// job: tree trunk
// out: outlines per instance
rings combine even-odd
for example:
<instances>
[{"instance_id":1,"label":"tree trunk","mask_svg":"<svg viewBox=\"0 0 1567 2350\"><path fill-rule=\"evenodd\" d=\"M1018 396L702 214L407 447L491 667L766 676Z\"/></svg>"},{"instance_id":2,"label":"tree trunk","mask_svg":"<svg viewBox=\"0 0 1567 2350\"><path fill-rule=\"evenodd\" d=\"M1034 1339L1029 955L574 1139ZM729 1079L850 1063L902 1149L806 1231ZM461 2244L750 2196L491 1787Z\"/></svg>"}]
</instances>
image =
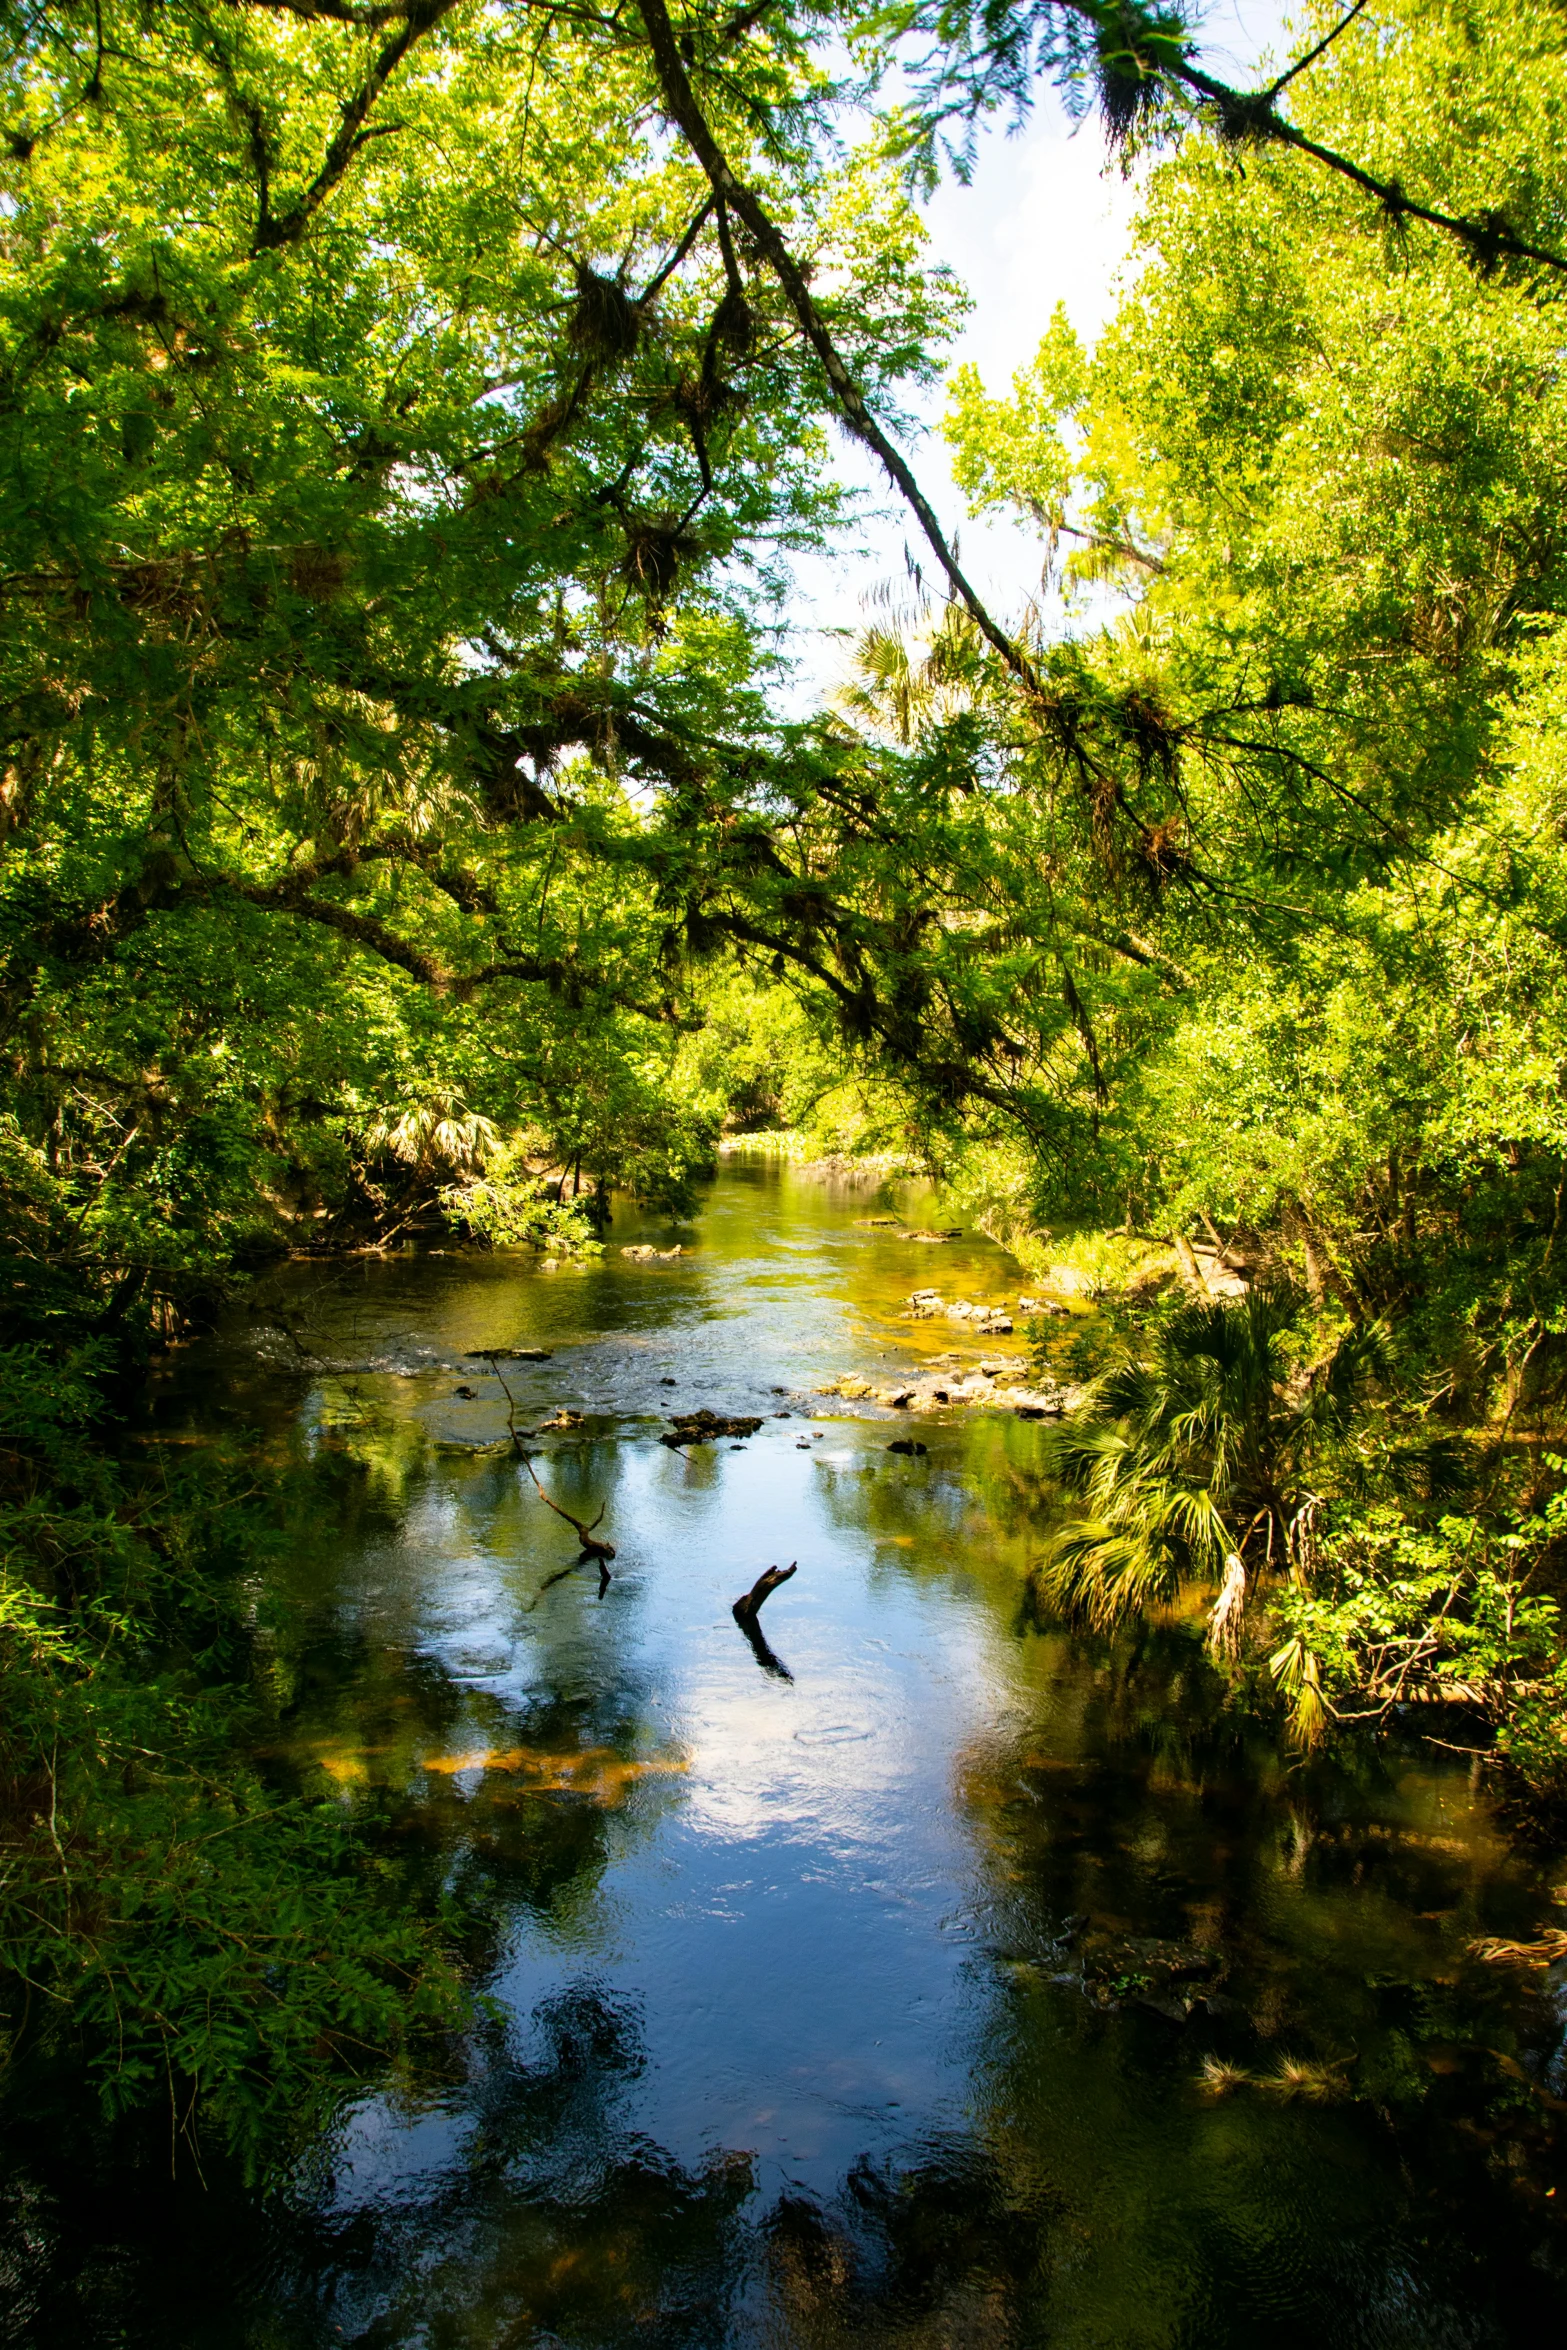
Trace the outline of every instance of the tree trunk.
<instances>
[{"instance_id":1,"label":"tree trunk","mask_svg":"<svg viewBox=\"0 0 1567 2350\"><path fill-rule=\"evenodd\" d=\"M1207 1642L1210 1653L1217 1657L1233 1658L1238 1652L1241 1626L1247 1595L1247 1578L1244 1564L1238 1553L1232 1553L1226 1561L1224 1579L1209 1620Z\"/></svg>"}]
</instances>

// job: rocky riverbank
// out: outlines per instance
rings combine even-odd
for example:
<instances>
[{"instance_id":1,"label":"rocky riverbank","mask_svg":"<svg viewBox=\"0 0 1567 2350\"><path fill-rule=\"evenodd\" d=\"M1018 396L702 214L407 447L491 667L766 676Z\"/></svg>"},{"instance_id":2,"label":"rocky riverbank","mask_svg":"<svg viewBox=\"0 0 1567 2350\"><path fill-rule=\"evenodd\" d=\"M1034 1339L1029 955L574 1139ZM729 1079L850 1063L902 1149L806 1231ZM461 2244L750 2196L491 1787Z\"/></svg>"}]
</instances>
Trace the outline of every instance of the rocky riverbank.
<instances>
[{"instance_id":1,"label":"rocky riverbank","mask_svg":"<svg viewBox=\"0 0 1567 2350\"><path fill-rule=\"evenodd\" d=\"M1042 1376L1017 1354L982 1353L965 1359L955 1351L894 1379L876 1379L848 1372L816 1385L815 1395L871 1404L901 1412L921 1413L961 1407L1003 1409L1031 1418L1054 1417L1077 1408L1083 1388ZM1013 1336L1017 1317L1064 1314L1068 1309L1054 1302L1023 1295L1013 1300L976 1301L965 1298L946 1299L935 1289L920 1289L905 1298L903 1319L919 1322L943 1319L987 1340Z\"/></svg>"},{"instance_id":2,"label":"rocky riverbank","mask_svg":"<svg viewBox=\"0 0 1567 2350\"><path fill-rule=\"evenodd\" d=\"M818 1396L870 1402L901 1411L921 1413L961 1406L1004 1409L1026 1418L1057 1417L1076 1408L1084 1395L1081 1387L1031 1380L1026 1365L979 1362L964 1366L954 1360L903 1382L873 1382L852 1374L820 1384L812 1391Z\"/></svg>"}]
</instances>

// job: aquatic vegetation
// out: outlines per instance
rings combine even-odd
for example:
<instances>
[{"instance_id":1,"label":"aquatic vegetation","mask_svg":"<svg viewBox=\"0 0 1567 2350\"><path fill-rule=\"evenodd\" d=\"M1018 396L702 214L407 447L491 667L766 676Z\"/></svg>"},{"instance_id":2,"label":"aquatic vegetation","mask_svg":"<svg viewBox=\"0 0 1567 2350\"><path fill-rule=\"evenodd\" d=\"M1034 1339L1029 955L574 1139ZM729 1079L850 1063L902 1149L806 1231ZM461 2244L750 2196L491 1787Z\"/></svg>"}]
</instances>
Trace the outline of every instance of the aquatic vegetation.
<instances>
[{"instance_id":1,"label":"aquatic vegetation","mask_svg":"<svg viewBox=\"0 0 1567 2350\"><path fill-rule=\"evenodd\" d=\"M1226 2097L1241 2088L1252 2084L1254 2077L1246 2068L1211 2054L1203 2058L1199 2071L1199 2083L1205 2094L1215 2099Z\"/></svg>"},{"instance_id":2,"label":"aquatic vegetation","mask_svg":"<svg viewBox=\"0 0 1567 2350\"><path fill-rule=\"evenodd\" d=\"M1311 2103L1334 2102L1349 2094L1343 2064L1308 2061L1286 2054L1280 2057L1270 2071L1257 2077L1256 2086L1264 2092L1284 2100L1298 2099Z\"/></svg>"},{"instance_id":3,"label":"aquatic vegetation","mask_svg":"<svg viewBox=\"0 0 1567 2350\"><path fill-rule=\"evenodd\" d=\"M1517 1941L1493 1937L1481 1939L1470 1946L1474 1956L1491 1965L1507 1967L1546 1968L1567 1960L1567 1929L1553 1929L1530 1941Z\"/></svg>"},{"instance_id":4,"label":"aquatic vegetation","mask_svg":"<svg viewBox=\"0 0 1567 2350\"><path fill-rule=\"evenodd\" d=\"M603 1806L623 1804L632 1790L647 1780L681 1775L689 1770L689 1760L682 1756L624 1757L607 1748L594 1748L579 1752L550 1753L518 1748L501 1751L485 1748L451 1755L422 1757L419 1768L448 1778L476 1772L517 1775L525 1780L530 1791L578 1795Z\"/></svg>"}]
</instances>

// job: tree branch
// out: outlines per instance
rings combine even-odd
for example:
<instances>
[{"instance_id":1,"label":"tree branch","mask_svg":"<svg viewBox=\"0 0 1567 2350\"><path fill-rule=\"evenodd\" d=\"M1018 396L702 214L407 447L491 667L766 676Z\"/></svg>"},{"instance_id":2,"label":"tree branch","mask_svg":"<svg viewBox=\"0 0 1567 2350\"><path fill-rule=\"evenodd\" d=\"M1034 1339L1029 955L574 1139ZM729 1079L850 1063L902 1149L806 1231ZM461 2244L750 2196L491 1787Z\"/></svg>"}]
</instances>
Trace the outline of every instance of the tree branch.
<instances>
[{"instance_id":1,"label":"tree branch","mask_svg":"<svg viewBox=\"0 0 1567 2350\"><path fill-rule=\"evenodd\" d=\"M1270 103L1275 101L1288 85L1317 61L1340 37L1363 11L1369 0L1355 0L1353 4L1342 19L1309 50L1273 82L1266 95Z\"/></svg>"},{"instance_id":2,"label":"tree branch","mask_svg":"<svg viewBox=\"0 0 1567 2350\"><path fill-rule=\"evenodd\" d=\"M314 215L342 179L357 150L374 132L363 127L383 88L414 44L449 12L457 0L413 0L396 32L386 41L355 94L342 106L338 128L329 144L321 166L311 183L283 214L260 216L252 243L253 254L280 249L299 240Z\"/></svg>"},{"instance_id":3,"label":"tree branch","mask_svg":"<svg viewBox=\"0 0 1567 2350\"><path fill-rule=\"evenodd\" d=\"M1553 269L1567 271L1567 258L1519 237L1497 213L1477 219L1448 213L1410 197L1397 182L1381 178L1345 156L1312 139L1278 111L1275 101L1282 90L1340 36L1360 11L1356 8L1311 52L1267 90L1243 92L1205 73L1188 55L1162 40L1151 69L1197 96L1215 110L1221 135L1231 143L1274 143L1294 148L1373 196L1393 218L1416 218L1462 241L1486 269L1503 257L1532 261ZM1074 14L1097 29L1103 24L1103 0L1059 0Z\"/></svg>"},{"instance_id":4,"label":"tree branch","mask_svg":"<svg viewBox=\"0 0 1567 2350\"><path fill-rule=\"evenodd\" d=\"M797 1561L786 1567L771 1566L760 1575L749 1591L735 1601L731 1611L735 1621L743 1627L754 1622L761 1606L776 1588L794 1576L797 1571Z\"/></svg>"},{"instance_id":5,"label":"tree branch","mask_svg":"<svg viewBox=\"0 0 1567 2350\"><path fill-rule=\"evenodd\" d=\"M760 200L733 172L696 99L664 0L637 0L666 110L686 138L716 193L743 221L778 278L806 338L821 363L834 399L852 431L872 450L915 515L953 591L1007 667L1036 698L1044 699L1044 688L1036 667L1022 647L997 623L961 569L934 512L905 460L876 420L844 362L812 298L803 272Z\"/></svg>"}]
</instances>

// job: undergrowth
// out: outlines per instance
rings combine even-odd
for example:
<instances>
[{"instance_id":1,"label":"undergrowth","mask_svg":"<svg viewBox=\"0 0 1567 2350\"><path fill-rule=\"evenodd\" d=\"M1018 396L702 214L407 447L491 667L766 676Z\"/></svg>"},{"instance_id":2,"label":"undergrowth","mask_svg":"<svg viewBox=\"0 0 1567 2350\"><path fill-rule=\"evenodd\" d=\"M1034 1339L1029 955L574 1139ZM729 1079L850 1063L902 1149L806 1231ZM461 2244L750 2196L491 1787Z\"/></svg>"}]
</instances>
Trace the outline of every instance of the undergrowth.
<instances>
[{"instance_id":1,"label":"undergrowth","mask_svg":"<svg viewBox=\"0 0 1567 2350\"><path fill-rule=\"evenodd\" d=\"M460 1957L465 1921L420 1884L366 1815L273 1786L253 1759L252 1651L257 1629L247 1575L277 1536L278 1502L242 1455L211 1454L194 1468L124 1462L107 1446L100 1362L88 1348L62 1362L31 1345L0 1352L0 2101L22 2102L88 2084L106 2124L155 2108L166 2114L172 2158L200 2160L213 2145L254 2179L310 2139L346 2085L408 2062L419 2043L456 2029L472 2010Z\"/></svg>"}]
</instances>

